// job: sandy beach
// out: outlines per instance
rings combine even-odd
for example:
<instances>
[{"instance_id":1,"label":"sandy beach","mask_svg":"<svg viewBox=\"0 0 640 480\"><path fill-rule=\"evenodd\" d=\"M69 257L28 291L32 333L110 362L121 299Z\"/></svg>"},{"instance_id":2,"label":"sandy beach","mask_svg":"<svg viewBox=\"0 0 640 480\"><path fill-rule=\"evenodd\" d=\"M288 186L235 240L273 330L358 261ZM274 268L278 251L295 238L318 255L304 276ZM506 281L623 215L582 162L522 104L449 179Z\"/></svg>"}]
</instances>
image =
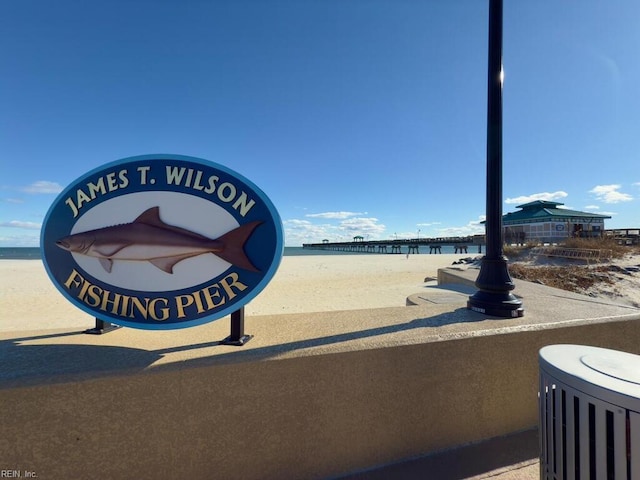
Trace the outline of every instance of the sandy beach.
<instances>
[{"instance_id":1,"label":"sandy beach","mask_svg":"<svg viewBox=\"0 0 640 480\"><path fill-rule=\"evenodd\" d=\"M404 306L407 297L427 287L436 285L437 270L451 265L460 258L474 258L479 256L470 254L412 255L377 255L356 254L348 255L284 256L276 275L263 291L245 307L246 314L250 316ZM73 305L61 295L50 280L40 260L1 260L0 268L0 331L22 331L63 328L88 328L93 326L93 318ZM640 273L625 274L613 272L615 283L603 282L583 293L634 306L640 305ZM618 266L640 265L640 255L636 254L614 262Z\"/></svg>"},{"instance_id":2,"label":"sandy beach","mask_svg":"<svg viewBox=\"0 0 640 480\"><path fill-rule=\"evenodd\" d=\"M426 278L435 278L438 269L451 265L456 260L475 256L467 254L415 255L375 255L356 254L352 255L324 255L284 256L275 277L260 294L244 308L247 315L262 315L282 313L295 313L404 306L408 296L418 292L427 285L434 285L435 281L425 282ZM74 327L92 327L93 318L73 305L62 296L50 280L40 260L1 260L0 268L0 331L20 331Z\"/></svg>"}]
</instances>

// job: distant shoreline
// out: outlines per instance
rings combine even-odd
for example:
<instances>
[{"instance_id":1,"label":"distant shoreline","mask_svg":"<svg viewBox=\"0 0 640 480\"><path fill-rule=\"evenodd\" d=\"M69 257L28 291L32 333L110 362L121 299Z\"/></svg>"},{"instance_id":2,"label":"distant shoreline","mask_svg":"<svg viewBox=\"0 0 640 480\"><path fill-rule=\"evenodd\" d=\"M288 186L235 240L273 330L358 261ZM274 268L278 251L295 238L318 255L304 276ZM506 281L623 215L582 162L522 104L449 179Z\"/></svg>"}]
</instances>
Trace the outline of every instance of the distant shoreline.
<instances>
[{"instance_id":1,"label":"distant shoreline","mask_svg":"<svg viewBox=\"0 0 640 480\"><path fill-rule=\"evenodd\" d=\"M0 260L38 260L42 259L40 247L0 247ZM318 255L325 256L348 255L376 256L381 255L399 255L397 254L387 254L348 252L322 250L306 249L301 246L299 247L285 247L283 256L305 256ZM454 254L454 247L442 246L442 254ZM468 256L474 257L478 255L475 248L470 248ZM428 249L424 249L418 254L429 254ZM407 255L406 248L400 255Z\"/></svg>"}]
</instances>

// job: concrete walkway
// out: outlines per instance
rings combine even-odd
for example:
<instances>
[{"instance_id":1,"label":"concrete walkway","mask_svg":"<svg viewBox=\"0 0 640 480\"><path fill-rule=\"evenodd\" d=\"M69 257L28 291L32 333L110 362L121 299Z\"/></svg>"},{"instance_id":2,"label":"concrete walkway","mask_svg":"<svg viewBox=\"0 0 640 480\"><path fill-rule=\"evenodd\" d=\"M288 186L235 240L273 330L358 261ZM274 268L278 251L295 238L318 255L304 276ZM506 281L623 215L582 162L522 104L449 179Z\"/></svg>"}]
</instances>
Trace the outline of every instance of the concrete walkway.
<instances>
[{"instance_id":1,"label":"concrete walkway","mask_svg":"<svg viewBox=\"0 0 640 480\"><path fill-rule=\"evenodd\" d=\"M539 479L538 443L537 430L529 430L503 437L430 455L425 457L341 477L335 480L428 480L495 479L502 480Z\"/></svg>"}]
</instances>

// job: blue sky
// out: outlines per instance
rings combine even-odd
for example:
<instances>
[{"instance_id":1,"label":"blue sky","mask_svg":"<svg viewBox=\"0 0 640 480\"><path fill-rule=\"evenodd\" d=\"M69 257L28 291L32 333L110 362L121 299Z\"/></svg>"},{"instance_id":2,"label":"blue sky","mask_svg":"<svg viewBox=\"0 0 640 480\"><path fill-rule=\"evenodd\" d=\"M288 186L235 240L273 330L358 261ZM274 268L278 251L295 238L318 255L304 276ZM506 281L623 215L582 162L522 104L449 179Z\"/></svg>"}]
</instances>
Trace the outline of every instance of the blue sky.
<instances>
[{"instance_id":1,"label":"blue sky","mask_svg":"<svg viewBox=\"0 0 640 480\"><path fill-rule=\"evenodd\" d=\"M286 245L349 239L358 234L373 239L481 233L485 210L487 33L488 1L474 0L228 0L224 1L120 0L105 2L23 0L0 2L0 246L38 246L40 225L57 193L89 170L125 157L157 153L191 155L223 164L249 178L270 197L283 219ZM535 198L563 202L569 208L610 215L605 228L640 227L640 2L634 0L505 1L504 9L503 212Z\"/></svg>"}]
</instances>

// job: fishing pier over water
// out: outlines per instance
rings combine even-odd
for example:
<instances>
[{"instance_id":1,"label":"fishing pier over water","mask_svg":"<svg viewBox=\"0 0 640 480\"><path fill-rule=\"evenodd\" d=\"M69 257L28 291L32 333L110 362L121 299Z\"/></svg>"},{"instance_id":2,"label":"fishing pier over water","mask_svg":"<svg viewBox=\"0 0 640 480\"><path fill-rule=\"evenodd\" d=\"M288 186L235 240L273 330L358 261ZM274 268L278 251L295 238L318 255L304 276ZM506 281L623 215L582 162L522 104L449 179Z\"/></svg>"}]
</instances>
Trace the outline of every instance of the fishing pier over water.
<instances>
[{"instance_id":1,"label":"fishing pier over water","mask_svg":"<svg viewBox=\"0 0 640 480\"><path fill-rule=\"evenodd\" d=\"M326 240L320 243L309 243L303 244L303 248L307 249L341 251L345 252L364 253L374 253L378 254L387 253L399 254L404 253L420 253L421 246L425 254L428 247L430 254L440 254L443 246L451 246L455 248L455 253L468 253L469 248L477 247L477 253L482 253L482 245L484 245L486 240L484 235L472 235L474 236L454 237L424 238L408 239L366 240L362 237L354 237L353 241L341 242L330 242Z\"/></svg>"}]
</instances>

